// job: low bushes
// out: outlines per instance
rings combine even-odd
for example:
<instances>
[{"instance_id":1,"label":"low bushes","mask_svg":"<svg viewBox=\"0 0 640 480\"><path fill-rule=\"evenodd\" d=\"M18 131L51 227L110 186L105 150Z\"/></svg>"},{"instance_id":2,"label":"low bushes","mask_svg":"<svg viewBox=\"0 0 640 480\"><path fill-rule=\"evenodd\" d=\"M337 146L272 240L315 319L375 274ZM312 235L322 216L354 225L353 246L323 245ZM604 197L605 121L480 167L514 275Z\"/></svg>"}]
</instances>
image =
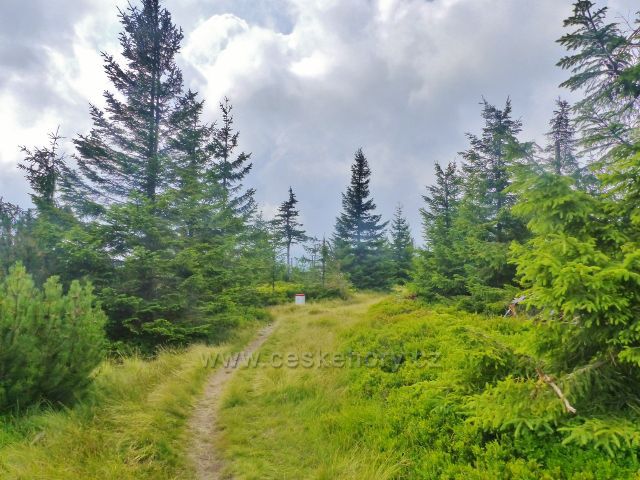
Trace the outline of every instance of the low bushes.
<instances>
[{"instance_id":1,"label":"low bushes","mask_svg":"<svg viewBox=\"0 0 640 480\"><path fill-rule=\"evenodd\" d=\"M34 283L22 265L18 264L10 270L9 274L0 284L0 411L21 409L42 401L65 403L73 399L89 384L92 371L102 361L105 344L104 328L105 316L95 301L90 284L83 286L77 281L73 281L66 296L56 276L48 279L41 290L35 288Z\"/></svg>"},{"instance_id":2,"label":"low bushes","mask_svg":"<svg viewBox=\"0 0 640 480\"><path fill-rule=\"evenodd\" d=\"M288 282L282 282L278 281L273 284L266 284L251 288L246 288L238 289L237 292L229 292L233 297L234 301L240 305L251 306L261 306L263 307L284 304L293 302L295 294L304 293L307 300L315 300L335 298L347 299L352 294L348 284L337 284L324 287L320 285Z\"/></svg>"},{"instance_id":3,"label":"low bushes","mask_svg":"<svg viewBox=\"0 0 640 480\"><path fill-rule=\"evenodd\" d=\"M578 411L575 415L566 412L561 401L547 384L539 379L535 366L544 365L546 358L540 356L538 339L545 325L537 325L524 318L491 317L464 313L449 307L426 308L417 302L391 299L374 306L369 312L367 323L350 334L346 347L348 352L384 360L349 372L352 403L365 402L382 406L385 414L372 440L384 452L402 452L403 473L397 478L488 479L613 479L634 478L640 468L638 453L640 434L638 413L635 408L595 409L593 397L588 403L581 389L569 383L556 380Z\"/></svg>"}]
</instances>

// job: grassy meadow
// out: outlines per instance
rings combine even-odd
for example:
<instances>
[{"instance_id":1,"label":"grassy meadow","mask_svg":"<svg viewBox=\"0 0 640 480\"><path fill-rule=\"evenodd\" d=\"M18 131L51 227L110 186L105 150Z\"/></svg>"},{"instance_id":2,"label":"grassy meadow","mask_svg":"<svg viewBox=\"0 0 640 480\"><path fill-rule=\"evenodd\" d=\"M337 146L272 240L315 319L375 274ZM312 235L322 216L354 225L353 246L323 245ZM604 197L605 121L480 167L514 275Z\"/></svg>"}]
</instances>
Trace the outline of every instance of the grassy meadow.
<instances>
[{"instance_id":1,"label":"grassy meadow","mask_svg":"<svg viewBox=\"0 0 640 480\"><path fill-rule=\"evenodd\" d=\"M349 302L330 302L302 307L277 307L279 326L264 348L260 367L241 370L227 388L220 417L223 429L217 445L226 460L226 472L230 478L250 480L265 479L377 479L553 479L592 480L640 478L636 447L622 443L608 452L605 444L615 441L615 433L601 433L598 441L579 441L576 431L595 419L579 415L586 407L578 402L578 416L569 416L549 386L537 380L531 360L537 325L524 318L490 317L464 313L445 307L428 308L415 301L362 295ZM369 364L345 361L343 368L319 366L320 352L340 353L346 359L368 358ZM314 352L315 364L290 368L280 362L290 354L302 358L307 352Z\"/></svg>"},{"instance_id":2,"label":"grassy meadow","mask_svg":"<svg viewBox=\"0 0 640 480\"><path fill-rule=\"evenodd\" d=\"M541 326L526 318L506 318L464 313L446 306L427 306L399 295L359 294L348 300L326 300L304 306L284 305L270 309L278 324L256 356L246 359L224 385L221 406L217 416L218 437L212 440L223 468L222 477L243 480L307 479L324 480L494 479L597 480L639 479L639 466L632 419L594 414L569 384L560 384L579 413L570 416L550 387L537 378L536 340ZM35 408L19 417L5 417L0 426L0 479L197 479L188 455L193 436L186 426L211 369L203 368L206 359L225 358L241 350L258 330L259 323L242 328L232 342L218 347L195 346L180 352L165 351L151 361L134 357L104 363L98 370L91 392L74 407L64 410ZM607 429L593 430L597 424L606 425Z\"/></svg>"},{"instance_id":3,"label":"grassy meadow","mask_svg":"<svg viewBox=\"0 0 640 480\"><path fill-rule=\"evenodd\" d=\"M217 353L225 354L238 351L257 331L259 324L255 323L241 328L229 343L216 347L196 346L180 352L165 351L152 360L128 357L119 362L105 362L96 372L94 384L88 395L73 407L63 410L36 408L19 417L0 417L0 478L32 480L106 479L131 480L193 479L193 471L186 454L191 439L186 427L194 405L211 370L203 367L206 358Z\"/></svg>"}]
</instances>

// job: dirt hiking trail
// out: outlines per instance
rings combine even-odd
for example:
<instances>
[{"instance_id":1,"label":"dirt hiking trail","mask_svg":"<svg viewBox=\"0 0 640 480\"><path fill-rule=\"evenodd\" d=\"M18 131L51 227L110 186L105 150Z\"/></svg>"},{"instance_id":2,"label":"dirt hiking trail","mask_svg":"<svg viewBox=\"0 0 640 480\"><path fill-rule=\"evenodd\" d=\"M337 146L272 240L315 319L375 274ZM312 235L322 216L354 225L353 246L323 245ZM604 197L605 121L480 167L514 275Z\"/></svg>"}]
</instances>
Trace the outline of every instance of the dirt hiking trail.
<instances>
[{"instance_id":1,"label":"dirt hiking trail","mask_svg":"<svg viewBox=\"0 0 640 480\"><path fill-rule=\"evenodd\" d=\"M215 450L214 442L217 432L217 422L222 394L226 385L233 375L234 371L246 364L241 360L248 358L259 349L275 329L275 322L260 330L256 336L239 355L240 361L229 362L227 366L223 365L214 372L207 381L202 396L197 403L189 423L189 430L192 440L190 451L191 462L195 469L197 480L222 480L222 460Z\"/></svg>"}]
</instances>

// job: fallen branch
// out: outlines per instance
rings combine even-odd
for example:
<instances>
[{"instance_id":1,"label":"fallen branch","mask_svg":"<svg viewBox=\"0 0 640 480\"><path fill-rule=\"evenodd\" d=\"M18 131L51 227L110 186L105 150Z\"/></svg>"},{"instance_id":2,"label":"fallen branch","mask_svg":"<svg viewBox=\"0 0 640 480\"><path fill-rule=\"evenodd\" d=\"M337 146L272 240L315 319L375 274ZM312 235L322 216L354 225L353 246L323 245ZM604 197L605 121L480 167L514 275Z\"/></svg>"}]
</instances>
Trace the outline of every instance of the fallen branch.
<instances>
[{"instance_id":1,"label":"fallen branch","mask_svg":"<svg viewBox=\"0 0 640 480\"><path fill-rule=\"evenodd\" d=\"M545 374L539 367L536 367L536 371L540 380L549 385L558 397L563 403L565 409L568 413L575 414L577 411L570 403L562 391L552 379L549 375Z\"/></svg>"}]
</instances>

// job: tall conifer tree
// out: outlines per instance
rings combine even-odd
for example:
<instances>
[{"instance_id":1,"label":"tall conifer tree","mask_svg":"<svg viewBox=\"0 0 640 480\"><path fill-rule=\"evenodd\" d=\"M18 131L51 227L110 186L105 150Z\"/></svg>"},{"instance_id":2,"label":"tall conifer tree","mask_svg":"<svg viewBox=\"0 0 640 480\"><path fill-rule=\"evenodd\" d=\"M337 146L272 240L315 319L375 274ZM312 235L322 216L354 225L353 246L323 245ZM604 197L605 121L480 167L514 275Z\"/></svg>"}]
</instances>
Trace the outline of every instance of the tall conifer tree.
<instances>
[{"instance_id":1,"label":"tall conifer tree","mask_svg":"<svg viewBox=\"0 0 640 480\"><path fill-rule=\"evenodd\" d=\"M477 206L483 222L494 221L494 235L499 236L503 227L498 218L502 210L511 206L514 200L513 195L508 193L509 179L508 167L520 147L517 137L522 128L521 122L511 117L512 110L510 98L506 100L505 107L501 110L483 100L482 116L485 122L481 135L467 134L470 145L469 149L460 153L464 160L463 167L465 175L465 190L468 198Z\"/></svg>"},{"instance_id":2,"label":"tall conifer tree","mask_svg":"<svg viewBox=\"0 0 640 480\"><path fill-rule=\"evenodd\" d=\"M391 260L394 280L402 284L406 283L409 279L413 264L414 243L412 238L409 224L404 215L402 206L398 205L395 211L390 230L391 238L390 246L391 254Z\"/></svg>"},{"instance_id":3,"label":"tall conifer tree","mask_svg":"<svg viewBox=\"0 0 640 480\"><path fill-rule=\"evenodd\" d=\"M59 182L60 176L65 173L66 169L64 158L59 151L59 144L61 137L58 129L56 132L49 135L50 141L49 146L31 149L24 146L20 148L25 157L23 161L18 165L20 169L24 170L27 181L30 185L32 190L31 197L34 204L40 211L49 210L55 207L57 190Z\"/></svg>"},{"instance_id":4,"label":"tall conifer tree","mask_svg":"<svg viewBox=\"0 0 640 480\"><path fill-rule=\"evenodd\" d=\"M507 263L508 246L511 241L521 239L526 235L526 229L523 222L511 215L511 208L515 202L515 195L507 189L511 185L510 168L520 162L529 154L529 145L520 143L517 138L522 128L521 122L512 118L511 102L508 98L502 110L482 100L482 116L485 122L481 135L467 134L470 144L469 149L462 152L464 177L464 194L456 227L464 238L464 249L469 258L465 268L466 284L468 289L486 293L485 287L501 288L514 280L514 268Z\"/></svg>"},{"instance_id":5,"label":"tall conifer tree","mask_svg":"<svg viewBox=\"0 0 640 480\"><path fill-rule=\"evenodd\" d=\"M545 151L544 163L546 170L557 175L569 176L574 180L577 188L590 191L597 189L598 180L590 170L589 165L581 166L577 157L578 142L576 138L576 133L570 105L567 101L559 98L556 102L556 108L549 123L550 129L546 136L548 141Z\"/></svg>"},{"instance_id":6,"label":"tall conifer tree","mask_svg":"<svg viewBox=\"0 0 640 480\"><path fill-rule=\"evenodd\" d=\"M343 210L336 222L334 237L335 255L342 265L343 271L348 274L356 287L361 288L387 287L388 283L388 271L385 232L387 222L381 222L381 216L374 213L376 207L370 195L369 185L371 173L368 162L361 149L357 149L354 162L351 168L351 181L346 192L342 194L342 202Z\"/></svg>"},{"instance_id":7,"label":"tall conifer tree","mask_svg":"<svg viewBox=\"0 0 640 480\"><path fill-rule=\"evenodd\" d=\"M90 111L94 126L89 135L81 135L76 140L80 200L95 201L93 205L99 209L103 205L127 200L135 196L154 204L159 194L166 190L171 180L169 145L174 127L170 120L178 106L183 83L182 74L175 61L183 36L182 31L173 24L170 13L161 7L159 0L142 0L141 8L131 4L119 14L123 29L120 35L120 42L126 63L122 66L111 54L103 53L105 71L115 90L104 92L106 107L104 111L92 105Z\"/></svg>"},{"instance_id":8,"label":"tall conifer tree","mask_svg":"<svg viewBox=\"0 0 640 480\"><path fill-rule=\"evenodd\" d=\"M444 171L438 162L436 162L434 167L435 173L435 184L427 187L427 195L423 195L423 199L427 207L420 210L423 219L423 223L426 245L431 245L439 241L448 242L447 237L452 227L456 214L462 190L462 179L454 162L450 162Z\"/></svg>"},{"instance_id":9,"label":"tall conifer tree","mask_svg":"<svg viewBox=\"0 0 640 480\"><path fill-rule=\"evenodd\" d=\"M215 126L202 121L204 102L198 99L196 93L189 91L177 101L179 108L173 113L171 121L175 128L175 133L170 143L172 159L172 182L174 186L174 216L173 221L180 225L179 232L188 238L199 241L208 239L215 229L215 217L221 206L222 196L222 189L218 187L212 153L212 137Z\"/></svg>"},{"instance_id":10,"label":"tall conifer tree","mask_svg":"<svg viewBox=\"0 0 640 480\"><path fill-rule=\"evenodd\" d=\"M177 296L178 280L171 272L171 261L179 249L176 243L178 230L171 224L172 202L180 163L175 148L176 134L183 126L174 122L183 116L179 110L194 107L182 97L183 78L175 60L184 34L173 23L170 13L162 7L159 0L141 0L139 6L132 4L118 12L123 29L120 35L120 44L125 62L121 64L111 54L103 53L104 68L114 90L104 92L106 106L104 111L93 105L89 108L94 127L88 135L81 135L75 139L77 170L64 181L68 197L79 212L100 218L94 228L104 230L100 236L101 246L112 258L111 287L100 292L110 318L108 328L111 336L124 337L132 334L152 342L172 336L187 338L190 327L181 328L176 325L184 320L183 301Z\"/></svg>"},{"instance_id":11,"label":"tall conifer tree","mask_svg":"<svg viewBox=\"0 0 640 480\"><path fill-rule=\"evenodd\" d=\"M301 224L298 220L299 212L296 207L298 201L295 196L291 187L289 187L289 196L287 200L283 202L279 208L276 220L277 230L286 249L287 275L287 280L289 280L291 275L291 248L293 244L299 243L305 240L306 236Z\"/></svg>"},{"instance_id":12,"label":"tall conifer tree","mask_svg":"<svg viewBox=\"0 0 640 480\"><path fill-rule=\"evenodd\" d=\"M226 97L220 104L222 119L220 127L215 129L213 146L216 163L216 173L227 205L233 214L247 218L255 212L256 206L254 196L255 190L251 188L243 191L242 181L252 169L251 154L243 152L236 154L236 150L239 144L239 132L233 129L234 119L232 115L233 106Z\"/></svg>"},{"instance_id":13,"label":"tall conifer tree","mask_svg":"<svg viewBox=\"0 0 640 480\"><path fill-rule=\"evenodd\" d=\"M425 244L424 250L419 254L415 276L415 283L420 294L430 299L434 299L438 296L450 296L464 293L464 263L459 251L460 247L460 239L454 226L457 219L459 205L462 192L462 178L454 162L450 162L444 170L437 162L435 166L435 181L434 185L427 186L427 194L423 196L425 207L420 210L423 222L423 229Z\"/></svg>"},{"instance_id":14,"label":"tall conifer tree","mask_svg":"<svg viewBox=\"0 0 640 480\"><path fill-rule=\"evenodd\" d=\"M598 7L590 0L575 1L573 14L564 21L564 26L574 29L561 37L558 42L570 52L557 63L560 67L571 71L572 75L560 85L573 91L582 90L587 94L576 104L577 116L576 120L581 129L584 146L588 148L606 150L615 146L630 147L633 143L633 133L640 124L640 77L637 72L638 46L637 38L638 30L630 28L628 32L622 32L618 24L606 22L607 7Z\"/></svg>"},{"instance_id":15,"label":"tall conifer tree","mask_svg":"<svg viewBox=\"0 0 640 480\"><path fill-rule=\"evenodd\" d=\"M575 176L580 168L575 153L576 147L575 130L572 124L569 102L559 99L556 102L556 109L550 122L550 130L547 134L548 144L546 148L547 158L547 166L549 170L557 175Z\"/></svg>"}]
</instances>

